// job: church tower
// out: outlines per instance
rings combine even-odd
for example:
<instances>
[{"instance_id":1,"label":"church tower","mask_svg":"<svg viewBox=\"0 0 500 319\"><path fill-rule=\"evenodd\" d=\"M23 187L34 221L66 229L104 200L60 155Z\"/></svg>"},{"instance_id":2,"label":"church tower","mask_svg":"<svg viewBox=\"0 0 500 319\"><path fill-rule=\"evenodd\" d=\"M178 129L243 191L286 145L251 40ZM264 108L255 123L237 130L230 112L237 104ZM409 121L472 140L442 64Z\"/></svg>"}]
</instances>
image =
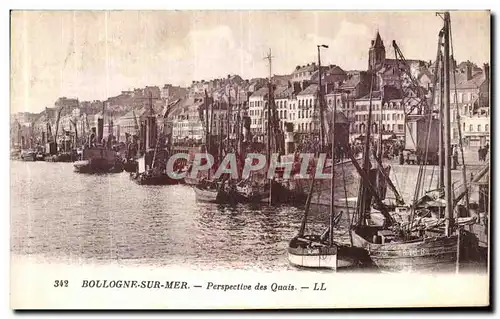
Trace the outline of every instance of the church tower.
<instances>
[{"instance_id":1,"label":"church tower","mask_svg":"<svg viewBox=\"0 0 500 319\"><path fill-rule=\"evenodd\" d=\"M376 39L371 41L371 46L369 50L369 63L368 67L369 71L376 70L381 67L384 63L385 61L385 48L382 40L378 31L375 38Z\"/></svg>"}]
</instances>

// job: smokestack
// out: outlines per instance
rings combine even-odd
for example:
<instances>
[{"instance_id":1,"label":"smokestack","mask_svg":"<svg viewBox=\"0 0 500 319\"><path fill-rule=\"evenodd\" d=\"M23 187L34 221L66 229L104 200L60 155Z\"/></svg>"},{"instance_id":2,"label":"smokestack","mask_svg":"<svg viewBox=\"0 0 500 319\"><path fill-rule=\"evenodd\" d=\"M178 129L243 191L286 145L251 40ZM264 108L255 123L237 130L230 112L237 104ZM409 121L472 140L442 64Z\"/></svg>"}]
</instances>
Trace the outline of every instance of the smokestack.
<instances>
[{"instance_id":1,"label":"smokestack","mask_svg":"<svg viewBox=\"0 0 500 319\"><path fill-rule=\"evenodd\" d=\"M483 65L483 69L485 80L488 81L490 80L490 70L489 65L490 64L486 63Z\"/></svg>"},{"instance_id":2,"label":"smokestack","mask_svg":"<svg viewBox=\"0 0 500 319\"><path fill-rule=\"evenodd\" d=\"M301 86L299 82L294 82L293 84L294 94L298 94L301 90Z\"/></svg>"},{"instance_id":3,"label":"smokestack","mask_svg":"<svg viewBox=\"0 0 500 319\"><path fill-rule=\"evenodd\" d=\"M467 62L466 67L466 76L467 80L471 80L472 78L472 66L470 62Z\"/></svg>"},{"instance_id":4,"label":"smokestack","mask_svg":"<svg viewBox=\"0 0 500 319\"><path fill-rule=\"evenodd\" d=\"M98 120L97 131L97 143L101 143L101 142L103 138L104 123L104 119L103 118L99 118Z\"/></svg>"}]
</instances>

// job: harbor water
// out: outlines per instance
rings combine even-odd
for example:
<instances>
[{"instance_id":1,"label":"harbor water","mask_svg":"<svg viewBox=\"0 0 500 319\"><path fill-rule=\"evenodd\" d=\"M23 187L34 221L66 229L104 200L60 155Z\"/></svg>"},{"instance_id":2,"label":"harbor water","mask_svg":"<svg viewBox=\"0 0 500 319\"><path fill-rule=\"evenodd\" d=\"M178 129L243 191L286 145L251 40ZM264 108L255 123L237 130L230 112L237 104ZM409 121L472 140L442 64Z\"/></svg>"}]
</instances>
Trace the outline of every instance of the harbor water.
<instances>
[{"instance_id":1,"label":"harbor water","mask_svg":"<svg viewBox=\"0 0 500 319\"><path fill-rule=\"evenodd\" d=\"M112 263L147 265L163 267L179 266L205 270L218 269L247 269L267 271L294 270L287 260L286 248L289 241L298 231L303 214L303 208L286 206L271 207L267 204L251 206L246 205L226 206L196 202L194 192L188 185L158 186L140 186L129 180L128 173L101 175L86 175L74 173L72 163L25 162L11 160L11 251L13 255L30 256L47 262L88 263ZM328 222L328 208L322 208L311 212L309 230L320 231L326 229ZM343 218L337 235L345 237L347 229L347 218Z\"/></svg>"}]
</instances>

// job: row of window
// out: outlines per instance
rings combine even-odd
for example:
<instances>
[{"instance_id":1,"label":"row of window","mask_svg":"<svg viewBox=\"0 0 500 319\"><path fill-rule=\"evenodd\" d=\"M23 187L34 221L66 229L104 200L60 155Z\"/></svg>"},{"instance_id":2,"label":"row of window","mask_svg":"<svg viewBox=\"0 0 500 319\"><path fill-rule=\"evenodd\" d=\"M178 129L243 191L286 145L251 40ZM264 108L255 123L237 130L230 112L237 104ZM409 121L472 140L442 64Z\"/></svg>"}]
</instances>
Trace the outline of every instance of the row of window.
<instances>
[{"instance_id":1,"label":"row of window","mask_svg":"<svg viewBox=\"0 0 500 319\"><path fill-rule=\"evenodd\" d=\"M404 130L404 124L386 124L388 125L383 124L382 127L382 132L403 132ZM363 123L359 124L355 124L354 127L354 132L365 133L366 131L366 125ZM372 133L378 133L378 128L377 124L373 124L372 127Z\"/></svg>"},{"instance_id":2,"label":"row of window","mask_svg":"<svg viewBox=\"0 0 500 319\"><path fill-rule=\"evenodd\" d=\"M475 127L473 124L469 124L469 132L474 132L474 128L476 127L477 128L477 132L482 132L483 130L482 131L483 126L481 124L477 124ZM489 126L490 125L486 124L484 126L484 131L487 132L489 131ZM466 129L466 125L467 124L463 123L463 131L467 130Z\"/></svg>"},{"instance_id":3,"label":"row of window","mask_svg":"<svg viewBox=\"0 0 500 319\"><path fill-rule=\"evenodd\" d=\"M385 103L383 107L381 108L384 110L400 110L401 108L401 104L398 102L391 102L389 103ZM368 111L369 104L362 104L357 106L357 110L360 111ZM372 104L372 111L380 111L381 105L379 104Z\"/></svg>"},{"instance_id":4,"label":"row of window","mask_svg":"<svg viewBox=\"0 0 500 319\"><path fill-rule=\"evenodd\" d=\"M382 120L395 120L393 121L400 120L404 120L404 114L398 113L393 113L391 114L382 114ZM367 121L368 119L368 114L359 114L355 115L355 121ZM380 114L375 114L371 116L374 121L378 121L380 118Z\"/></svg>"},{"instance_id":5,"label":"row of window","mask_svg":"<svg viewBox=\"0 0 500 319\"><path fill-rule=\"evenodd\" d=\"M450 99L451 103L456 103L454 102L463 103L473 102L477 95L472 93L467 93L461 92L456 95L453 89L451 93L450 91ZM439 94L435 94L435 104L439 103Z\"/></svg>"}]
</instances>

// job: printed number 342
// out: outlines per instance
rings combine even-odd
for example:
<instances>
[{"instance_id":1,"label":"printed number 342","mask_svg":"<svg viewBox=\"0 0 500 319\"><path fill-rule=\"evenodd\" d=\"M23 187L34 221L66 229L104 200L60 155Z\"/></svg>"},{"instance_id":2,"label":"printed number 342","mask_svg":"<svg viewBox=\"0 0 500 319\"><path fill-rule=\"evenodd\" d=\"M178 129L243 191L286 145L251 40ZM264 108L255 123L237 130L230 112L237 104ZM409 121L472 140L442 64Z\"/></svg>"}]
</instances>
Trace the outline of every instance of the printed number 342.
<instances>
[{"instance_id":1,"label":"printed number 342","mask_svg":"<svg viewBox=\"0 0 500 319\"><path fill-rule=\"evenodd\" d=\"M54 283L54 287L68 287L68 280L55 280Z\"/></svg>"}]
</instances>

